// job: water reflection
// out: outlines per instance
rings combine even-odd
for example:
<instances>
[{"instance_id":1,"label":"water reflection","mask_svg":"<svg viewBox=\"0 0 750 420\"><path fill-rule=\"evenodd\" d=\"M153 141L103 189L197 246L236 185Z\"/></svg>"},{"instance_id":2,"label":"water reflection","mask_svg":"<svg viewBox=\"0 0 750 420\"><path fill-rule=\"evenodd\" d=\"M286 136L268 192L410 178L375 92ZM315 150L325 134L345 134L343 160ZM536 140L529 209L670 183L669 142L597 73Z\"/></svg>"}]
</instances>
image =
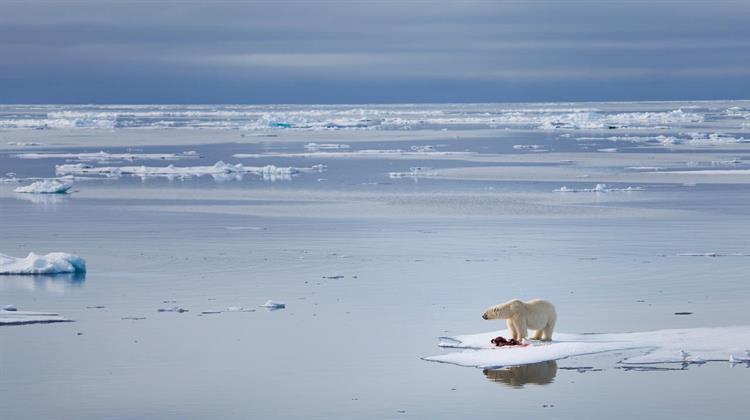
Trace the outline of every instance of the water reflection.
<instances>
[{"instance_id":1,"label":"water reflection","mask_svg":"<svg viewBox=\"0 0 750 420\"><path fill-rule=\"evenodd\" d=\"M86 275L85 271L84 272L68 273L49 275L6 275L0 276L0 290L12 290L43 291L53 293L64 294L68 289L83 286Z\"/></svg>"},{"instance_id":2,"label":"water reflection","mask_svg":"<svg viewBox=\"0 0 750 420\"><path fill-rule=\"evenodd\" d=\"M525 384L546 385L552 383L556 375L558 367L556 361L547 361L536 363L500 369L486 369L482 371L488 380L514 388L522 388Z\"/></svg>"}]
</instances>

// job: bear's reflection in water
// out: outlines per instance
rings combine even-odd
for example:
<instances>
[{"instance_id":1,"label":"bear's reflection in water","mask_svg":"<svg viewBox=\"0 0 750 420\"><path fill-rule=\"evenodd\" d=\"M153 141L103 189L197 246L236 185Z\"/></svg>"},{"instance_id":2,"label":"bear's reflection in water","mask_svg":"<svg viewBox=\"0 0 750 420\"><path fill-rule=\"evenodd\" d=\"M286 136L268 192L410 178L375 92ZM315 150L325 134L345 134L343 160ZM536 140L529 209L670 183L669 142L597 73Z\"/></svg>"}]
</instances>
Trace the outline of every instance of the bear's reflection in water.
<instances>
[{"instance_id":1,"label":"bear's reflection in water","mask_svg":"<svg viewBox=\"0 0 750 420\"><path fill-rule=\"evenodd\" d=\"M491 381L503 384L510 387L517 388L521 388L526 384L546 385L552 383L556 375L558 367L556 361L548 361L538 363L516 366L500 369L485 369L482 373Z\"/></svg>"}]
</instances>

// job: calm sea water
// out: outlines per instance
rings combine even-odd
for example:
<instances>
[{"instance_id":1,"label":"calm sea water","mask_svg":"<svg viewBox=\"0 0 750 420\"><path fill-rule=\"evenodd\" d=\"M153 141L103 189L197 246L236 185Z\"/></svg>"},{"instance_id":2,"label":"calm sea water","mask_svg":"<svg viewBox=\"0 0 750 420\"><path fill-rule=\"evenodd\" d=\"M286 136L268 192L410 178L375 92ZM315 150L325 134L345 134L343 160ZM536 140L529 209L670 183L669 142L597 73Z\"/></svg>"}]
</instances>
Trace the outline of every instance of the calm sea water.
<instances>
[{"instance_id":1,"label":"calm sea water","mask_svg":"<svg viewBox=\"0 0 750 420\"><path fill-rule=\"evenodd\" d=\"M737 325L750 323L747 256L687 257L683 253L748 253L750 191L745 184L680 185L651 183L640 193L574 196L552 192L561 182L421 179L390 179L387 173L421 165L439 169L480 164L461 160L263 158L242 163L302 166L324 162L329 169L321 174L301 174L290 181L266 182L249 175L238 181L217 182L209 176L182 180L133 178L77 181L70 196L29 196L13 193L14 184L0 184L0 252L14 256L65 250L85 257L90 270L83 276L5 276L0 279L0 304L16 304L20 309L58 312L77 322L0 328L0 411L9 418L121 419L144 418L485 418L526 415L554 418L744 418L750 410L748 366L722 363L647 371L621 369L619 354L604 354L491 371L424 362L420 357L439 353L436 336L487 331L501 326L480 319L485 307L514 297L551 299L558 306L560 332L642 331L668 328ZM507 138L440 140L441 150L526 154L514 144L539 144L558 152L581 153L580 141L545 132L518 132ZM271 138L255 145L230 143L183 146L138 146L145 152L199 151L203 160L170 162L178 166L240 161L231 154L286 150L300 152L304 143ZM0 170L22 177L50 177L63 159L23 160L10 151L0 155ZM368 132L351 132L356 149L394 149L437 142L367 142ZM287 309L269 312L258 306L270 298L287 302ZM200 315L200 311L243 306L257 311ZM620 153L670 153L662 149L645 149L622 143ZM746 150L731 148L720 152L741 160L739 168L747 167ZM129 149L98 145L63 150L123 152ZM171 305L190 309L182 314L156 312ZM146 161L106 165L167 165ZM17 131L7 130L1 136L11 142ZM613 147L610 139L593 147Z\"/></svg>"}]
</instances>

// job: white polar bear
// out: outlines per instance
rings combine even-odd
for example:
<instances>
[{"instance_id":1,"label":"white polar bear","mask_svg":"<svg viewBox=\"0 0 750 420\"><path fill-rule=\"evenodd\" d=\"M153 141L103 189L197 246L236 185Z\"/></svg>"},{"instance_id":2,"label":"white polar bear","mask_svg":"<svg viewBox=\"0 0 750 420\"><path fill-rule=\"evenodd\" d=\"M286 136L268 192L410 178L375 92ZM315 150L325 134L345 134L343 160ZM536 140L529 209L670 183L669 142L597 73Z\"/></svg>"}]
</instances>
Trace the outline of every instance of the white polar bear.
<instances>
[{"instance_id":1,"label":"white polar bear","mask_svg":"<svg viewBox=\"0 0 750 420\"><path fill-rule=\"evenodd\" d=\"M512 338L519 340L528 337L528 329L537 330L532 339L539 340L550 341L557 318L555 308L552 303L544 300L535 299L525 302L515 299L505 303L496 305L490 308L483 314L482 318L486 320L497 319L507 319L507 324L512 334Z\"/></svg>"}]
</instances>

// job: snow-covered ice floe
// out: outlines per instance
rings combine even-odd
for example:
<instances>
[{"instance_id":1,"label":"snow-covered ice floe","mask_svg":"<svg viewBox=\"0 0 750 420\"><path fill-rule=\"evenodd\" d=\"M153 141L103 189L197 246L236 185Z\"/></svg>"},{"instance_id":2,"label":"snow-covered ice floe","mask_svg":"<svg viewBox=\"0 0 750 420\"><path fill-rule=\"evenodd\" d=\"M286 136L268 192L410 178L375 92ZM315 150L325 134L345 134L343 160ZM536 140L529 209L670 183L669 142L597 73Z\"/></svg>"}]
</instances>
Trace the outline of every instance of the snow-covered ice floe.
<instances>
[{"instance_id":1,"label":"snow-covered ice floe","mask_svg":"<svg viewBox=\"0 0 750 420\"><path fill-rule=\"evenodd\" d=\"M307 150L313 151L322 150L331 150L344 149L348 149L350 146L346 144L326 143L321 144L312 142L307 144L303 147Z\"/></svg>"},{"instance_id":2,"label":"snow-covered ice floe","mask_svg":"<svg viewBox=\"0 0 750 420\"><path fill-rule=\"evenodd\" d=\"M630 186L625 188L617 188L609 186L606 184L597 184L595 187L591 188L576 189L563 186L561 188L553 190L556 192L572 192L576 193L581 192L622 192L643 191L643 187L634 187Z\"/></svg>"},{"instance_id":3,"label":"snow-covered ice floe","mask_svg":"<svg viewBox=\"0 0 750 420\"><path fill-rule=\"evenodd\" d=\"M555 333L553 342L531 341L528 347L496 347L489 341L498 335L511 336L509 330L451 337L440 337L438 347L457 350L446 354L424 357L423 360L446 363L469 367L488 368L522 365L591 354L616 351L628 353L619 363L630 365L641 365L677 363L731 362L743 362L750 361L750 326L735 326L731 327L677 329L643 332L619 333L589 333L577 334Z\"/></svg>"},{"instance_id":4,"label":"snow-covered ice floe","mask_svg":"<svg viewBox=\"0 0 750 420\"><path fill-rule=\"evenodd\" d=\"M435 150L434 146L412 146L409 150L401 149L367 149L352 151L315 151L300 153L277 152L259 153L242 153L232 154L236 158L267 158L271 157L296 158L351 158L380 159L404 157L449 157L447 156L460 157L475 156L478 152L466 151L441 151Z\"/></svg>"},{"instance_id":5,"label":"snow-covered ice floe","mask_svg":"<svg viewBox=\"0 0 750 420\"><path fill-rule=\"evenodd\" d=\"M18 258L2 254L0 254L0 275L5 274L47 274L70 273L82 273L86 271L86 264L84 259L76 255L59 252L50 253L45 255L38 255L32 252L26 258Z\"/></svg>"},{"instance_id":6,"label":"snow-covered ice floe","mask_svg":"<svg viewBox=\"0 0 750 420\"><path fill-rule=\"evenodd\" d=\"M11 310L0 310L0 326L13 325L20 325L42 323L71 322L73 321L63 317L56 313L42 312L35 312Z\"/></svg>"},{"instance_id":7,"label":"snow-covered ice floe","mask_svg":"<svg viewBox=\"0 0 750 420\"><path fill-rule=\"evenodd\" d=\"M411 167L408 172L389 172L389 178L410 178L428 177L437 176L438 174L430 169L433 168L425 167Z\"/></svg>"},{"instance_id":8,"label":"snow-covered ice floe","mask_svg":"<svg viewBox=\"0 0 750 420\"><path fill-rule=\"evenodd\" d=\"M60 175L92 175L115 176L130 175L144 177L188 177L209 175L214 176L252 174L260 175L265 179L287 178L300 173L307 173L322 172L326 169L326 165L315 165L306 168L286 167L279 167L272 165L260 166L245 166L241 164L230 164L220 161L211 166L178 167L171 165L164 167L134 166L106 167L96 167L86 164L65 164L56 166L56 172Z\"/></svg>"},{"instance_id":9,"label":"snow-covered ice floe","mask_svg":"<svg viewBox=\"0 0 750 420\"><path fill-rule=\"evenodd\" d=\"M46 180L37 181L27 186L14 188L14 192L19 193L50 194L66 194L73 184L65 183L50 179L44 179Z\"/></svg>"}]
</instances>

